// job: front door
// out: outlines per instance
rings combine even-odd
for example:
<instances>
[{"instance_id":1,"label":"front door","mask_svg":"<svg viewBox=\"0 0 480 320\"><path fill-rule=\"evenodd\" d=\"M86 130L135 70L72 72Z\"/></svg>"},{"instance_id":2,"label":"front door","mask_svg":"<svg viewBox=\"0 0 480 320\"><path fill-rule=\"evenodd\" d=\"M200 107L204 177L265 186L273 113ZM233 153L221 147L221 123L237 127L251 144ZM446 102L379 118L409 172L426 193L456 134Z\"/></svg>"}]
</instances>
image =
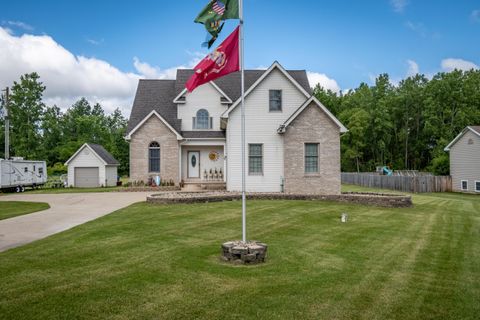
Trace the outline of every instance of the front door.
<instances>
[{"instance_id":1,"label":"front door","mask_svg":"<svg viewBox=\"0 0 480 320\"><path fill-rule=\"evenodd\" d=\"M196 151L189 151L188 154L188 178L200 178L200 152Z\"/></svg>"}]
</instances>

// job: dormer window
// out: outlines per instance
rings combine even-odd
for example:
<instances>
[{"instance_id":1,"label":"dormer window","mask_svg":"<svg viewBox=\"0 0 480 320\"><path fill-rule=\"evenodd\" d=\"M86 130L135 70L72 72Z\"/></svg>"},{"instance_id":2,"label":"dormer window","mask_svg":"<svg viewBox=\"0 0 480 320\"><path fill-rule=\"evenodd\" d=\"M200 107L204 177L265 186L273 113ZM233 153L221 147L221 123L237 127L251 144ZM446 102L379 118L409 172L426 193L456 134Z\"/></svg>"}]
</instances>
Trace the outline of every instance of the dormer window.
<instances>
[{"instance_id":1,"label":"dormer window","mask_svg":"<svg viewBox=\"0 0 480 320\"><path fill-rule=\"evenodd\" d=\"M269 90L269 111L272 112L281 112L282 110L282 91L280 90Z\"/></svg>"},{"instance_id":2,"label":"dormer window","mask_svg":"<svg viewBox=\"0 0 480 320\"><path fill-rule=\"evenodd\" d=\"M196 117L193 118L193 128L196 129L212 129L213 125L213 120L209 115L208 111L204 109L197 110Z\"/></svg>"}]
</instances>

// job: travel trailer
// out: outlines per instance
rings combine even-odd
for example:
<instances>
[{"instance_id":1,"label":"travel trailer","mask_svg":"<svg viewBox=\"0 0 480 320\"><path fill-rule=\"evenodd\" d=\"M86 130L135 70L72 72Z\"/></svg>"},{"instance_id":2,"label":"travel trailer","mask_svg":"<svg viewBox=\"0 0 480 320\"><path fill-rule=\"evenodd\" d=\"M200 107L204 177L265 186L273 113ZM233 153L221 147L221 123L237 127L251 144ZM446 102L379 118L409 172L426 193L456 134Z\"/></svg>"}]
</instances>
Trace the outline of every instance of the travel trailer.
<instances>
[{"instance_id":1,"label":"travel trailer","mask_svg":"<svg viewBox=\"0 0 480 320\"><path fill-rule=\"evenodd\" d=\"M46 161L25 160L19 157L15 157L9 160L0 159L0 189L3 191L8 191L23 192L26 187L36 188L38 186L45 184L47 181Z\"/></svg>"}]
</instances>

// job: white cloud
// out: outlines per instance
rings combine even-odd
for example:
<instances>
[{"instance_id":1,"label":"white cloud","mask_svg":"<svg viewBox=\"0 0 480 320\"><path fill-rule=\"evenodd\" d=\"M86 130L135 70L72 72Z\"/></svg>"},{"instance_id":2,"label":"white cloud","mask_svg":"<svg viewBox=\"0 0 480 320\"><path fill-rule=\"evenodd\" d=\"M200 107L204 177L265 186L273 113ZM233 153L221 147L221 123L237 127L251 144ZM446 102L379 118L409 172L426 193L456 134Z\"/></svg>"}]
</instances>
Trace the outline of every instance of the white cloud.
<instances>
[{"instance_id":1,"label":"white cloud","mask_svg":"<svg viewBox=\"0 0 480 320\"><path fill-rule=\"evenodd\" d=\"M473 10L470 16L471 20L475 22L480 22L480 10Z\"/></svg>"},{"instance_id":2,"label":"white cloud","mask_svg":"<svg viewBox=\"0 0 480 320\"><path fill-rule=\"evenodd\" d=\"M419 67L417 63L415 61L411 60L407 60L408 67L406 75L408 77L416 76L415 75L420 73L419 71Z\"/></svg>"},{"instance_id":3,"label":"white cloud","mask_svg":"<svg viewBox=\"0 0 480 320\"><path fill-rule=\"evenodd\" d=\"M455 70L455 69L460 70L467 71L473 69L479 69L479 66L472 62L461 59L452 58L448 58L441 61L441 66L444 71L449 72Z\"/></svg>"},{"instance_id":4,"label":"white cloud","mask_svg":"<svg viewBox=\"0 0 480 320\"><path fill-rule=\"evenodd\" d=\"M33 35L25 34L21 36L16 36L0 26L0 79L0 87L10 86L25 73L37 72L40 76L42 81L47 88L44 94L44 99L47 104L55 104L64 110L81 97L85 97L92 103L100 102L108 113L119 107L125 115L129 115L138 80L142 78L174 78L176 67L163 70L151 66L137 58L133 60L137 73L129 72L123 72L106 61L95 58L75 55L63 47L48 35ZM199 59L195 56L190 63L183 67L190 67Z\"/></svg>"},{"instance_id":5,"label":"white cloud","mask_svg":"<svg viewBox=\"0 0 480 320\"><path fill-rule=\"evenodd\" d=\"M390 0L390 4L391 4L395 12L399 12L399 13L403 12L406 7L408 4L408 0Z\"/></svg>"},{"instance_id":6,"label":"white cloud","mask_svg":"<svg viewBox=\"0 0 480 320\"><path fill-rule=\"evenodd\" d=\"M324 88L325 89L330 90L336 93L340 93L340 87L337 82L333 79L328 77L326 74L314 72L307 71L307 76L311 86L314 87L318 84Z\"/></svg>"},{"instance_id":7,"label":"white cloud","mask_svg":"<svg viewBox=\"0 0 480 320\"><path fill-rule=\"evenodd\" d=\"M418 35L423 38L430 38L434 40L438 40L442 38L442 34L438 32L434 31L430 31L423 23L419 22L406 21L404 25L407 28Z\"/></svg>"},{"instance_id":8,"label":"white cloud","mask_svg":"<svg viewBox=\"0 0 480 320\"><path fill-rule=\"evenodd\" d=\"M86 41L91 44L94 45L100 45L104 43L104 39L103 38L99 40L96 40L92 38L86 38Z\"/></svg>"},{"instance_id":9,"label":"white cloud","mask_svg":"<svg viewBox=\"0 0 480 320\"><path fill-rule=\"evenodd\" d=\"M190 62L185 65L182 65L170 68L164 69L155 66L151 66L151 65L145 62L141 62L137 57L134 57L134 66L137 72L141 75L146 78L161 79L175 79L177 69L190 69L197 65L199 61L204 58L205 54L199 53L194 53L186 52L193 57Z\"/></svg>"},{"instance_id":10,"label":"white cloud","mask_svg":"<svg viewBox=\"0 0 480 320\"><path fill-rule=\"evenodd\" d=\"M406 27L412 31L416 33L422 37L427 37L428 33L427 29L426 28L423 23L415 23L411 21L407 21L405 24Z\"/></svg>"},{"instance_id":11,"label":"white cloud","mask_svg":"<svg viewBox=\"0 0 480 320\"><path fill-rule=\"evenodd\" d=\"M16 27L22 29L26 31L33 31L34 29L32 26L26 23L19 21L2 21L3 26L4 25L7 25L12 27Z\"/></svg>"}]
</instances>

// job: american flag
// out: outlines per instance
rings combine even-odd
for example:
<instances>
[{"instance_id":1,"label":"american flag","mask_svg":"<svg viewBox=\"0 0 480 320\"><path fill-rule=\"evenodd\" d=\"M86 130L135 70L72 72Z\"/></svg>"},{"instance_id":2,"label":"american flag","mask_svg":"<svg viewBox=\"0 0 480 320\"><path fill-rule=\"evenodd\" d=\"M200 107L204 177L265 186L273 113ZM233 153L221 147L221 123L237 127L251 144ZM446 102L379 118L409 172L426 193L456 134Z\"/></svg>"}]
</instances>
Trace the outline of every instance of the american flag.
<instances>
[{"instance_id":1,"label":"american flag","mask_svg":"<svg viewBox=\"0 0 480 320\"><path fill-rule=\"evenodd\" d=\"M222 2L217 0L218 1L215 1L212 7L212 8L218 15L222 16L224 14L225 10L225 6Z\"/></svg>"}]
</instances>

